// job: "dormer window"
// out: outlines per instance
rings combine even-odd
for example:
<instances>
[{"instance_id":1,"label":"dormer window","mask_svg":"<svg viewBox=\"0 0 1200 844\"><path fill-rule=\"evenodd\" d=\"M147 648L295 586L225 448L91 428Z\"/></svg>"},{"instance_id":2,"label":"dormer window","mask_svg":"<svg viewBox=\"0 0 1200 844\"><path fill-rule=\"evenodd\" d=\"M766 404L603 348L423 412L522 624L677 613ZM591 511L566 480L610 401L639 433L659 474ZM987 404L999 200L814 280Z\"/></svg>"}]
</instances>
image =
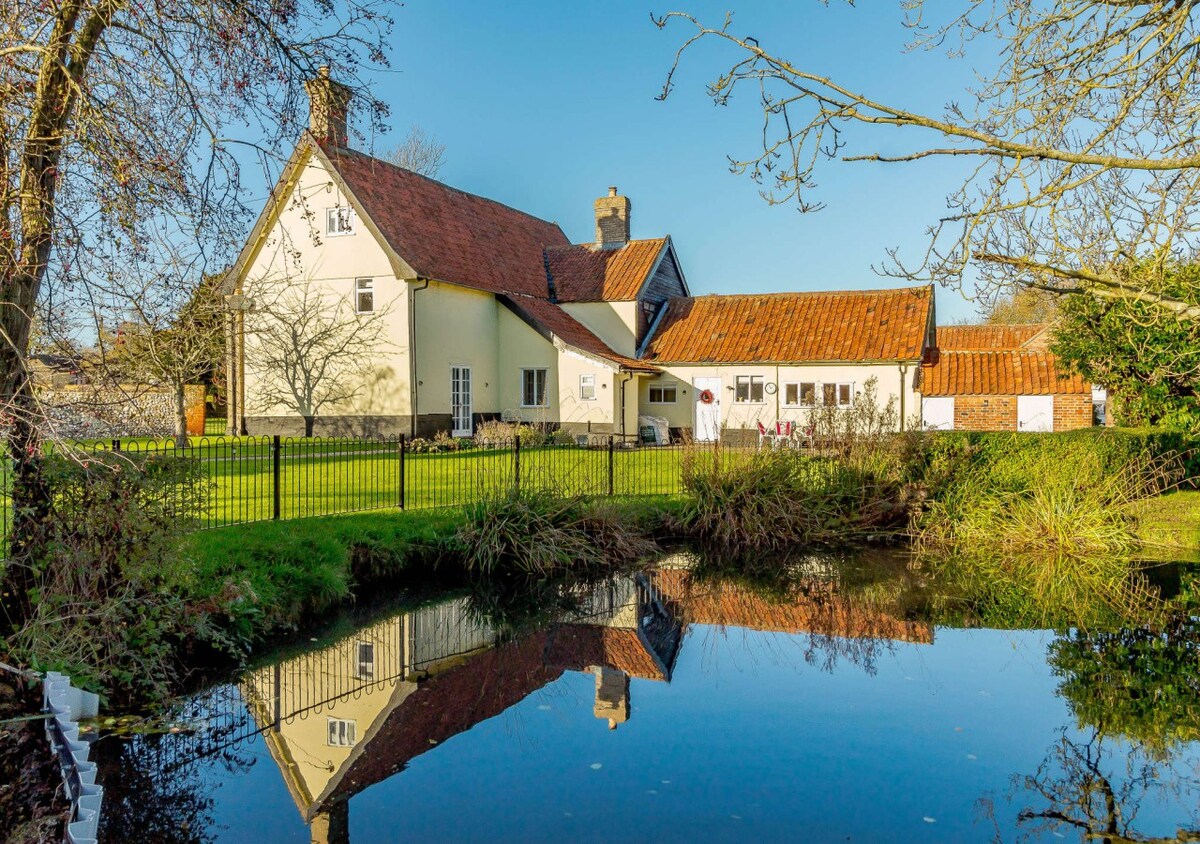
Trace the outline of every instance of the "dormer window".
<instances>
[{"instance_id":1,"label":"dormer window","mask_svg":"<svg viewBox=\"0 0 1200 844\"><path fill-rule=\"evenodd\" d=\"M354 214L352 208L345 206L327 209L327 236L335 236L350 235L354 233Z\"/></svg>"}]
</instances>

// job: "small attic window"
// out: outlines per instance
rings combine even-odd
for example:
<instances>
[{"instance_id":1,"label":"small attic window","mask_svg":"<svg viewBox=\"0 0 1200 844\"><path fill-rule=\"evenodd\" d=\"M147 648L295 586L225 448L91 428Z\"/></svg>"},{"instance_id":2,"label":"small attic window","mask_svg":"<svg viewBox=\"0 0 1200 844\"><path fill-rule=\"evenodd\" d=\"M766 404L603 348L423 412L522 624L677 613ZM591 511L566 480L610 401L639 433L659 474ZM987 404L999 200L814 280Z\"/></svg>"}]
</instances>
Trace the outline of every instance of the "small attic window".
<instances>
[{"instance_id":1,"label":"small attic window","mask_svg":"<svg viewBox=\"0 0 1200 844\"><path fill-rule=\"evenodd\" d=\"M354 217L353 210L346 205L327 209L327 236L353 235L354 231Z\"/></svg>"}]
</instances>

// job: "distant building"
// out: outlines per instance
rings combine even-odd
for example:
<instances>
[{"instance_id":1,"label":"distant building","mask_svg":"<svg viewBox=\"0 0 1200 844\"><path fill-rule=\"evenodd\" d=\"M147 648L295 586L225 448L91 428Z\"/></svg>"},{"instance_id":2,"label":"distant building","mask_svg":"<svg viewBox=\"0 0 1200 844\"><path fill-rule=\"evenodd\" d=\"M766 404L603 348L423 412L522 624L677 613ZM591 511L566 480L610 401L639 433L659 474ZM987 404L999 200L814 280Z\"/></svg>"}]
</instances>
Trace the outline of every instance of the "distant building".
<instances>
[{"instance_id":1,"label":"distant building","mask_svg":"<svg viewBox=\"0 0 1200 844\"><path fill-rule=\"evenodd\" d=\"M1036 432L1073 430L1107 423L1107 398L1104 390L1062 370L1056 356L1047 349L1050 325L975 325L938 327L936 347L930 351L921 370L920 386L923 424L927 429L983 431L1021 431Z\"/></svg>"}]
</instances>

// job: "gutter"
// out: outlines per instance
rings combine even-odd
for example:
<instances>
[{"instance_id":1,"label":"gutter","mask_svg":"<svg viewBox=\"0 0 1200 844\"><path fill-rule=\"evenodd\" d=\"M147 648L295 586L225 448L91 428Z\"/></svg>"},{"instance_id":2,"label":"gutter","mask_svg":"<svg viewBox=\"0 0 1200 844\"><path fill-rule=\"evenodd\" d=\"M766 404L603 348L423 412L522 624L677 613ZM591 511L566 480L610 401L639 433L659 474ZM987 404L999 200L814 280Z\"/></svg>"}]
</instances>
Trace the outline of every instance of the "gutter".
<instances>
[{"instance_id":1,"label":"gutter","mask_svg":"<svg viewBox=\"0 0 1200 844\"><path fill-rule=\"evenodd\" d=\"M409 293L409 338L410 400L411 409L410 426L410 436L415 438L417 431L418 406L419 400L416 359L417 335L415 312L416 308L415 293L428 288L430 283L430 279L418 277L413 280L422 283L421 287L411 286Z\"/></svg>"}]
</instances>

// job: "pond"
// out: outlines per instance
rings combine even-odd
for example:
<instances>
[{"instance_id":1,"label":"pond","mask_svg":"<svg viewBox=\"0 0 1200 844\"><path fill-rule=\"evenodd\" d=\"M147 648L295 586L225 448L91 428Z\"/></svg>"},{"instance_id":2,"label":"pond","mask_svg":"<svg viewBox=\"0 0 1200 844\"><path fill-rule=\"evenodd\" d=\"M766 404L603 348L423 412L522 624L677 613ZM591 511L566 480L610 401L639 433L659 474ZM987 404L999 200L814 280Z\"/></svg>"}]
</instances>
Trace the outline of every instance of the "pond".
<instances>
[{"instance_id":1,"label":"pond","mask_svg":"<svg viewBox=\"0 0 1200 844\"><path fill-rule=\"evenodd\" d=\"M768 577L729 576L682 553L654 566L589 584L545 584L536 595L461 592L345 625L190 698L173 716L176 732L97 741L105 799L105 840L250 842L377 842L397 840L960 841L1069 840L1200 840L1200 658L1194 612L1187 608L1194 569L1169 565L1089 599L1104 606L1084 629L1066 623L1042 590L1020 590L898 556L810 557L780 561Z\"/></svg>"}]
</instances>

